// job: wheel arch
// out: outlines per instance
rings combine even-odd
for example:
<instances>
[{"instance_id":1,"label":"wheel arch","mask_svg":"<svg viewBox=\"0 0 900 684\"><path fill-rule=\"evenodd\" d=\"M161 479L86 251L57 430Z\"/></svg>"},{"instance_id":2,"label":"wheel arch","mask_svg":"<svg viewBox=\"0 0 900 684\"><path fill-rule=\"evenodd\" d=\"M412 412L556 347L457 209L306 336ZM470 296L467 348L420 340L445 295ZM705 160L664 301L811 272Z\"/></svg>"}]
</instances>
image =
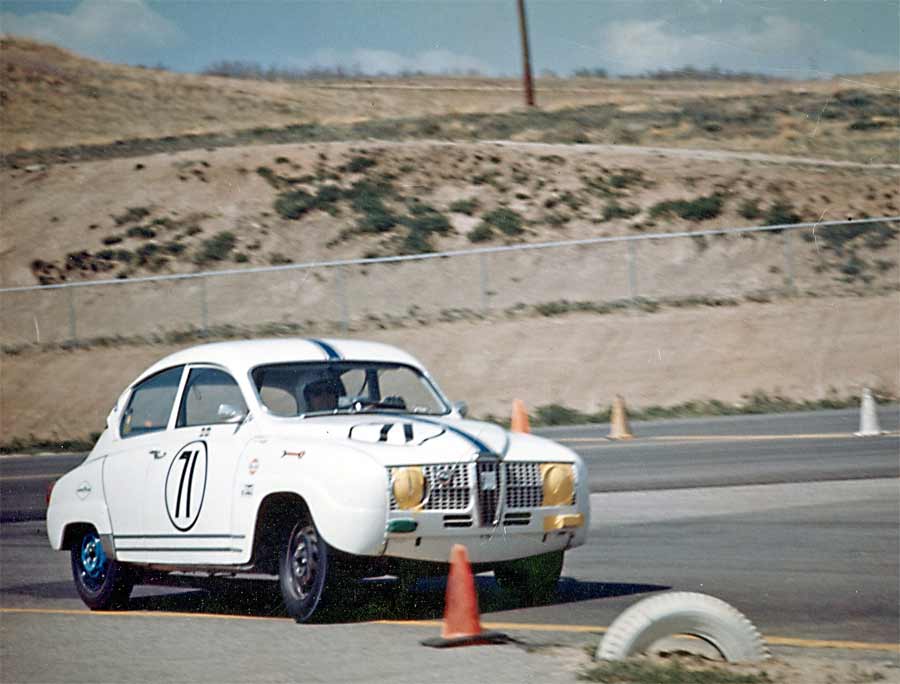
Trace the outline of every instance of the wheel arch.
<instances>
[{"instance_id":1,"label":"wheel arch","mask_svg":"<svg viewBox=\"0 0 900 684\"><path fill-rule=\"evenodd\" d=\"M251 562L261 571L271 574L278 574L278 556L282 536L287 534L286 526L293 525L298 514L308 514L312 519L313 515L305 498L293 491L279 491L266 494L257 509L253 531Z\"/></svg>"},{"instance_id":2,"label":"wheel arch","mask_svg":"<svg viewBox=\"0 0 900 684\"><path fill-rule=\"evenodd\" d=\"M92 530L99 533L95 525L89 522L80 521L67 523L64 528L62 533L60 550L68 551L72 549L74 544L78 542L86 532Z\"/></svg>"}]
</instances>

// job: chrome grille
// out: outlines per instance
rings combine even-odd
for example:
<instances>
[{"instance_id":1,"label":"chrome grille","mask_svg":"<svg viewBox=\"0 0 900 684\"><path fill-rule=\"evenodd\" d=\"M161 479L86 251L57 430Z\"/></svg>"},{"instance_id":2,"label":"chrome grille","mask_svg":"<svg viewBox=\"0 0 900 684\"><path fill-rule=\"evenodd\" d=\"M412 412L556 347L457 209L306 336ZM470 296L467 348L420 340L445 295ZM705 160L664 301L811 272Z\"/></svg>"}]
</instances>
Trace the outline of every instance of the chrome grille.
<instances>
[{"instance_id":1,"label":"chrome grille","mask_svg":"<svg viewBox=\"0 0 900 684\"><path fill-rule=\"evenodd\" d=\"M500 472L498 462L494 460L484 460L476 463L478 490L478 507L481 526L490 526L494 524L498 507L501 484L499 476ZM495 485L489 489L488 484L491 479Z\"/></svg>"},{"instance_id":2,"label":"chrome grille","mask_svg":"<svg viewBox=\"0 0 900 684\"><path fill-rule=\"evenodd\" d=\"M453 464L451 465L425 465L423 469L428 493L423 508L427 510L464 510L468 508L471 496L471 488L468 464ZM438 476L444 472L444 481Z\"/></svg>"},{"instance_id":3,"label":"chrome grille","mask_svg":"<svg viewBox=\"0 0 900 684\"><path fill-rule=\"evenodd\" d=\"M509 462L505 464L506 474L506 507L512 509L533 508L540 507L543 502L543 487L539 463Z\"/></svg>"}]
</instances>

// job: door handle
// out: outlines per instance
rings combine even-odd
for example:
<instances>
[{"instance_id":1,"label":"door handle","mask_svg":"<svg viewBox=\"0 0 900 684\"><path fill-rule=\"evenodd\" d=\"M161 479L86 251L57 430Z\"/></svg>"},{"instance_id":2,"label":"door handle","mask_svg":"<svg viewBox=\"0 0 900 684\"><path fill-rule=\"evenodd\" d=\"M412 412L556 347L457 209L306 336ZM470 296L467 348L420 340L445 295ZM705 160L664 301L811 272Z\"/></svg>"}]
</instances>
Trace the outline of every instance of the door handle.
<instances>
[{"instance_id":1,"label":"door handle","mask_svg":"<svg viewBox=\"0 0 900 684\"><path fill-rule=\"evenodd\" d=\"M151 450L149 453L157 460L165 457L166 456L166 452L158 450Z\"/></svg>"}]
</instances>

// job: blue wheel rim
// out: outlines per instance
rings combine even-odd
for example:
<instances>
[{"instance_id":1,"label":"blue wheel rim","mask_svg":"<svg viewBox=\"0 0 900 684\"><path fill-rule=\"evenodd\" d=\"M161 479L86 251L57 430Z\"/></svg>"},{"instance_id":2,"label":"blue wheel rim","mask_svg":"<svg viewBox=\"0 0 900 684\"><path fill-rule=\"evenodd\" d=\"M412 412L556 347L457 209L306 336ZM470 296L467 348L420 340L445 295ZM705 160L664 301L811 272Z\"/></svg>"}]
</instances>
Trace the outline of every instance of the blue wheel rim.
<instances>
[{"instance_id":1,"label":"blue wheel rim","mask_svg":"<svg viewBox=\"0 0 900 684\"><path fill-rule=\"evenodd\" d=\"M81 577L85 586L94 592L102 586L109 568L109 560L104 551L102 543L98 535L94 532L90 532L83 537L81 545L80 557L81 563Z\"/></svg>"}]
</instances>

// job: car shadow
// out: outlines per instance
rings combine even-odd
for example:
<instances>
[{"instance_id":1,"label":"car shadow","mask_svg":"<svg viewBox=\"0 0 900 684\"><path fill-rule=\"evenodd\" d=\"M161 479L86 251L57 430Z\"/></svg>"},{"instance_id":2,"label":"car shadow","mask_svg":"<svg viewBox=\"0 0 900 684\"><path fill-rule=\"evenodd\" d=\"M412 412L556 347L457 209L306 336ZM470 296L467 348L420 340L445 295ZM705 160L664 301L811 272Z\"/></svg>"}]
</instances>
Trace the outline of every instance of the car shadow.
<instances>
[{"instance_id":1,"label":"car shadow","mask_svg":"<svg viewBox=\"0 0 900 684\"><path fill-rule=\"evenodd\" d=\"M423 578L406 588L393 578L379 578L349 582L342 587L340 604L317 617L321 623L351 623L381 620L416 620L439 619L443 617L446 585L446 578ZM269 581L232 579L226 580L193 580L189 590L173 593L142 595L133 596L129 603L129 610L208 613L262 617L286 617L277 583ZM609 599L670 589L664 585L582 581L564 577L560 580L555 597L542 603L525 603L502 591L492 576L476 576L476 583L480 612L484 615L542 605L556 605L602 599Z\"/></svg>"}]
</instances>

